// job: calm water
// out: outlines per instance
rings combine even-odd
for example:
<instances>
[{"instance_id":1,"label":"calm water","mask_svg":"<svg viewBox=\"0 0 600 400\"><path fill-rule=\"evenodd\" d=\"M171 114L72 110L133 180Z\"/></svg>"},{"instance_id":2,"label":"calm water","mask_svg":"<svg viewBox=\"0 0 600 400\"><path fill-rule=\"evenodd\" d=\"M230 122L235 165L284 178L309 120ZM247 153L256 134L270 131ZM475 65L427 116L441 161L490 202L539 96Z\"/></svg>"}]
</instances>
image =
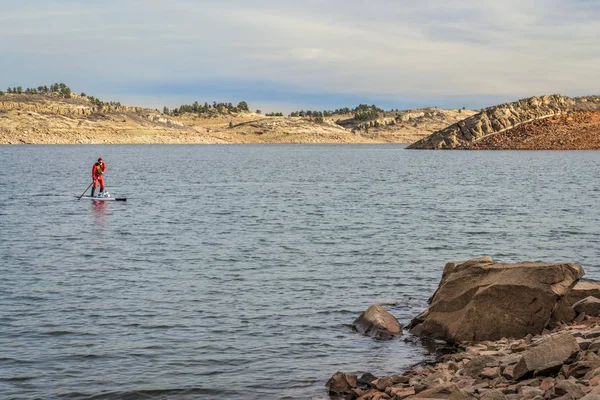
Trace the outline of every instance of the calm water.
<instances>
[{"instance_id":1,"label":"calm water","mask_svg":"<svg viewBox=\"0 0 600 400\"><path fill-rule=\"evenodd\" d=\"M325 382L335 371L369 371L377 375L399 372L427 356L421 344L399 340L380 342L355 334L349 325L369 305L382 302L403 324L423 309L439 280L445 262L487 255L501 261L539 260L581 262L589 279L600 279L600 152L448 152L408 151L396 145L345 146L0 146L0 398L189 399L326 398ZM76 200L90 182L91 165L100 155L107 161L107 186L114 196L129 198L127 202L97 203Z\"/></svg>"}]
</instances>

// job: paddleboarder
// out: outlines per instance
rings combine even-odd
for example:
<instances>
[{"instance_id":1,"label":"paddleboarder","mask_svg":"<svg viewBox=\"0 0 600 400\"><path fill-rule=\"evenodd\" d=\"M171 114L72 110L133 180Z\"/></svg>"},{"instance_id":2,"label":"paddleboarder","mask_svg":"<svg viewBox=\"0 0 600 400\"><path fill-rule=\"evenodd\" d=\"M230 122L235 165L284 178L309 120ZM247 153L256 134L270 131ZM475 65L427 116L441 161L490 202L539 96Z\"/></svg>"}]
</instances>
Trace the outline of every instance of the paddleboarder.
<instances>
[{"instance_id":1,"label":"paddleboarder","mask_svg":"<svg viewBox=\"0 0 600 400\"><path fill-rule=\"evenodd\" d=\"M100 185L100 194L102 195L104 191L104 174L107 168L102 158L99 158L97 162L93 166L92 171L93 185L91 195L91 197L94 197L95 191L98 184Z\"/></svg>"}]
</instances>

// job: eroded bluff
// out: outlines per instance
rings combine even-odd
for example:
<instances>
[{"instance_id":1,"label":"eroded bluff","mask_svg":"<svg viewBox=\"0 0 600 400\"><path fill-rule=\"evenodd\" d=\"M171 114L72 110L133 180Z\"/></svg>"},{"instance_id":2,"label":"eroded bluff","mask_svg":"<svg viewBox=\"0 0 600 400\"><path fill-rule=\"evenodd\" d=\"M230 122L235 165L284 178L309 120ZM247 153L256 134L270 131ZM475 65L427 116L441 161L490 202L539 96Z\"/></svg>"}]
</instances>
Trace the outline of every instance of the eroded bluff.
<instances>
[{"instance_id":1,"label":"eroded bluff","mask_svg":"<svg viewBox=\"0 0 600 400\"><path fill-rule=\"evenodd\" d=\"M592 96L572 98L556 94L547 96L533 97L487 108L472 116L433 133L429 136L418 141L409 146L408 149L468 149L471 145L488 136L498 134L526 123L574 111L595 111L600 110L600 96Z\"/></svg>"}]
</instances>

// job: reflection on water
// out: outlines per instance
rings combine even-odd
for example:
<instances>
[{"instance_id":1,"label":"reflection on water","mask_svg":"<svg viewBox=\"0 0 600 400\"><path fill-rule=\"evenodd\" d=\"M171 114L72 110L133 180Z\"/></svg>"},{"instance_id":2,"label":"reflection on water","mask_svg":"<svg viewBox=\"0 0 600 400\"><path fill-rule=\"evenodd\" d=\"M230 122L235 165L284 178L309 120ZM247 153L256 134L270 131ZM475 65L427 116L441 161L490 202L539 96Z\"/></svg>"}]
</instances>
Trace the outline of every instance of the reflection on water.
<instances>
[{"instance_id":1,"label":"reflection on water","mask_svg":"<svg viewBox=\"0 0 600 400\"><path fill-rule=\"evenodd\" d=\"M94 214L94 221L98 226L103 227L105 226L106 222L106 218L105 218L107 207L107 201L100 201L92 200L91 203L92 203L92 207Z\"/></svg>"}]
</instances>

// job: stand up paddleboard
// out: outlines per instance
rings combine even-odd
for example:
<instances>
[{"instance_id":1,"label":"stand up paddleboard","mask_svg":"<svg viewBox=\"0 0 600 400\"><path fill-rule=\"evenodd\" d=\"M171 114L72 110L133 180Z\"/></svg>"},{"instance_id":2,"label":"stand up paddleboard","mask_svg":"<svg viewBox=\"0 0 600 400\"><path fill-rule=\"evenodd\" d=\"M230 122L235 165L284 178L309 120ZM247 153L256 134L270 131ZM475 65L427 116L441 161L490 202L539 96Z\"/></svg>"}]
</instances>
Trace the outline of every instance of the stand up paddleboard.
<instances>
[{"instance_id":1,"label":"stand up paddleboard","mask_svg":"<svg viewBox=\"0 0 600 400\"><path fill-rule=\"evenodd\" d=\"M102 192L96 196L91 196L83 195L79 196L78 200L81 199L86 199L96 201L125 201L128 199L124 198L116 198L111 196L110 193L106 192Z\"/></svg>"},{"instance_id":2,"label":"stand up paddleboard","mask_svg":"<svg viewBox=\"0 0 600 400\"><path fill-rule=\"evenodd\" d=\"M94 196L95 197L87 196L83 196L79 199L84 199L96 201L127 201L127 199L125 198L104 197L100 197Z\"/></svg>"}]
</instances>

